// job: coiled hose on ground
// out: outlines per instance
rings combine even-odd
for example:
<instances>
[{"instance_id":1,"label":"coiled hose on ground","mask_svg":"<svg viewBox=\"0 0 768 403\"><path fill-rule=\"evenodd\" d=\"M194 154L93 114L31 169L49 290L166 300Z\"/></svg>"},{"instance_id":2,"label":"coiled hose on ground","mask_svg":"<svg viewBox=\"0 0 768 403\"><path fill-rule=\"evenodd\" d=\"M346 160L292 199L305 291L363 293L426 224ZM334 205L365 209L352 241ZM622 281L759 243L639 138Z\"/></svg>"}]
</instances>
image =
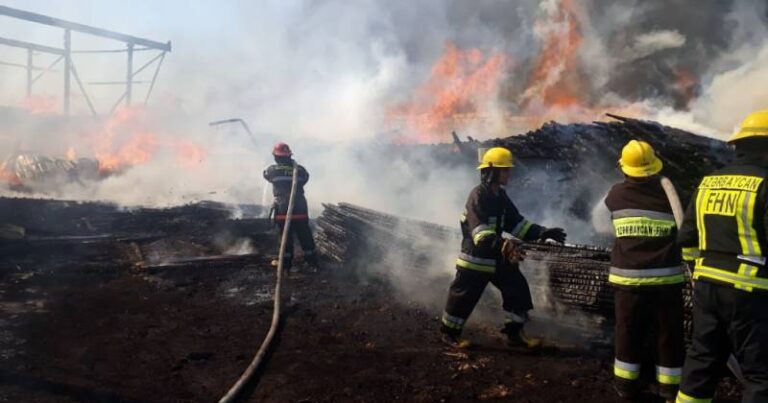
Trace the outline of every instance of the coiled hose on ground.
<instances>
[{"instance_id":1,"label":"coiled hose on ground","mask_svg":"<svg viewBox=\"0 0 768 403\"><path fill-rule=\"evenodd\" d=\"M223 397L219 401L219 403L229 403L234 401L247 383L251 380L256 371L261 365L266 354L270 347L275 335L276 335L281 315L282 302L281 301L281 292L283 268L283 263L286 243L290 234L291 217L294 209L294 202L297 186L297 181L298 167L295 160L293 164L292 182L290 195L285 224L282 233L277 267L273 314L270 328L258 351L249 365L241 376Z\"/></svg>"}]
</instances>

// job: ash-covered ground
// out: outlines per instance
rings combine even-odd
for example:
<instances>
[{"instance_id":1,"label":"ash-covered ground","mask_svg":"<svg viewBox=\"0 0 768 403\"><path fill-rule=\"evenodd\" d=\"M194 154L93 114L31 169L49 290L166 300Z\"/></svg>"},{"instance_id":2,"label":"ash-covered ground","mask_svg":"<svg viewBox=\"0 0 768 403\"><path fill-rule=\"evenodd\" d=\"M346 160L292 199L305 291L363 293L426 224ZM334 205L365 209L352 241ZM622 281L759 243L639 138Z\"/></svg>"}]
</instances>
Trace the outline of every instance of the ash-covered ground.
<instances>
[{"instance_id":1,"label":"ash-covered ground","mask_svg":"<svg viewBox=\"0 0 768 403\"><path fill-rule=\"evenodd\" d=\"M1 198L3 234L0 268L0 352L3 362L0 380L0 400L12 402L183 402L216 401L245 369L267 330L272 312L271 294L276 273L269 263L277 251L277 237L264 219L248 218L262 214L258 207L203 203L170 209L124 209L105 204ZM449 350L437 341L438 311L424 302L419 295L405 296L386 275L328 263L320 271L302 270L287 277L287 308L278 342L258 382L248 392L243 401L300 402L479 401L554 402L619 401L611 389L612 352L587 346L559 346L555 343L535 355L507 352L494 320L475 319L467 331L479 346L471 351ZM725 383L719 402L737 401L737 388Z\"/></svg>"}]
</instances>

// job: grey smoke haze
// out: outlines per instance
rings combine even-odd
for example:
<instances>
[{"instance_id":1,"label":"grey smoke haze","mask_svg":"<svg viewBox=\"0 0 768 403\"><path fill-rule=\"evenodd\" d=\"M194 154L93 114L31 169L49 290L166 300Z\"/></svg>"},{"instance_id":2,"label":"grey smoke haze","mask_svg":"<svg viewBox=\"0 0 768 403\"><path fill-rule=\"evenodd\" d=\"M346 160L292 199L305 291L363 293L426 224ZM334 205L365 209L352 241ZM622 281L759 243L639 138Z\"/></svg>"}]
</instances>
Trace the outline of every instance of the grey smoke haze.
<instances>
[{"instance_id":1,"label":"grey smoke haze","mask_svg":"<svg viewBox=\"0 0 768 403\"><path fill-rule=\"evenodd\" d=\"M90 188L77 185L56 191L56 196L108 199L127 204L170 204L200 199L246 202L261 201L265 190L260 171L270 162L269 147L275 140L287 140L313 175L308 190L314 209L320 209L320 202L348 201L401 214L452 225L477 174L463 167L434 169L413 167L405 160L385 160L377 150L381 132L389 130L385 117L390 107L410 100L415 89L429 77L432 67L450 41L460 48L478 48L484 56L501 52L511 60L493 107L515 114L521 111L520 100L548 32L562 33L569 26L558 20L563 4L556 0L518 2L441 0L409 1L278 1L190 2L42 1L6 1L7 5L163 41L171 39L175 50L168 56L150 104L157 123L160 148L153 159ZM638 103L650 117L702 133L725 136L748 111L768 105L768 95L754 84L767 79L766 3L758 1L713 1L695 2L575 0L567 21L574 22L581 37L575 71L555 71L551 79L572 75L587 104ZM0 130L0 150L4 155L19 147L27 151L61 155L74 143L80 156L90 152L81 130L61 130L61 126L43 126L36 120ZM0 35L60 47L61 31L0 17ZM122 79L123 59L80 55L75 58L80 74L90 81ZM0 66L0 105L19 105L24 95L24 70ZM180 137L208 150L204 163L193 167L178 164L169 143ZM255 149L236 127L208 128L209 120L243 116L259 134L259 145ZM35 94L59 97L62 78L51 75L35 86ZM101 112L120 95L117 88L91 87ZM77 34L72 39L78 49L114 48L116 44ZM25 52L0 46L0 60L24 63ZM679 71L686 71L694 78L688 86L679 85ZM74 107L81 115L87 108L75 90ZM478 129L460 132L480 138L489 136ZM533 90L528 99L535 103L541 95ZM500 133L515 134L502 125ZM535 206L536 200L518 203ZM39 55L41 64L51 61Z\"/></svg>"},{"instance_id":2,"label":"grey smoke haze","mask_svg":"<svg viewBox=\"0 0 768 403\"><path fill-rule=\"evenodd\" d=\"M153 102L177 106L192 114L211 118L234 113L251 119L263 131L332 140L375 136L382 128L382 116L393 102L410 98L413 88L423 81L448 40L462 47L509 54L515 65L506 84L513 89L524 88L528 68L542 49L535 24L563 6L556 0L515 2L442 0L408 1L241 1L222 4L176 1L131 3L70 0L33 2L9 1L8 5L174 43L174 51L168 58ZM679 109L689 107L688 92L703 93L718 75L748 62L762 46L766 31L766 2L754 0L741 2L710 0L695 2L590 0L571 3L583 41L579 52L584 71L578 74L585 100L597 102L610 92L631 103L653 99ZM60 31L1 17L0 35L60 46ZM82 75L98 80L121 78L123 62L121 58L82 55L75 57ZM23 71L4 66L0 78L0 102L11 105L23 96ZM115 43L75 34L74 43L79 48L116 47ZM109 106L119 93L115 88L92 88L94 96ZM58 97L60 77L49 77L35 89ZM23 63L25 52L2 46L0 58ZM692 88L680 88L675 78L684 71L693 76ZM502 107L515 110L514 95L502 94ZM77 107L84 111L83 99L76 99Z\"/></svg>"}]
</instances>

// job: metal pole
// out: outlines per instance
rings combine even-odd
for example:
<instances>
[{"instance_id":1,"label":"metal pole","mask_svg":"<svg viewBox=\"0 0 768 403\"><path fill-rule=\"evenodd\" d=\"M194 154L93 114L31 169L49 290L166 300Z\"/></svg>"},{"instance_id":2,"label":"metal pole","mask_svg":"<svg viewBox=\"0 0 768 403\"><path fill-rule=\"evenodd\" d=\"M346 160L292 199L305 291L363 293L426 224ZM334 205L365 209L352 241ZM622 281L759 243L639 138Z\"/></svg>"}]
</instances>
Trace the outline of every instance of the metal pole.
<instances>
[{"instance_id":1,"label":"metal pole","mask_svg":"<svg viewBox=\"0 0 768 403\"><path fill-rule=\"evenodd\" d=\"M32 84L33 84L42 77L45 73L54 72L57 70L53 70L53 66L54 68L60 61L64 59L65 55L61 54L63 55L60 56L50 64L47 68L38 70L42 70L39 74L32 79Z\"/></svg>"},{"instance_id":2,"label":"metal pole","mask_svg":"<svg viewBox=\"0 0 768 403\"><path fill-rule=\"evenodd\" d=\"M159 60L155 71L149 88L145 98L144 104L147 105L149 99L155 85L159 72L164 60L166 52L162 52L162 55Z\"/></svg>"},{"instance_id":3,"label":"metal pole","mask_svg":"<svg viewBox=\"0 0 768 403\"><path fill-rule=\"evenodd\" d=\"M125 95L126 106L130 106L132 99L132 95L133 71L133 59L134 43L127 43L127 62L126 85L126 97Z\"/></svg>"},{"instance_id":4,"label":"metal pole","mask_svg":"<svg viewBox=\"0 0 768 403\"><path fill-rule=\"evenodd\" d=\"M94 117L99 118L98 114L95 109L92 102L89 97L81 80L77 72L76 67L73 62L71 66L73 75L77 84L78 84L81 93L85 99L88 106L91 112Z\"/></svg>"},{"instance_id":5,"label":"metal pole","mask_svg":"<svg viewBox=\"0 0 768 403\"><path fill-rule=\"evenodd\" d=\"M64 36L64 48L65 52L64 57L65 61L64 76L64 114L68 116L70 113L70 92L71 62L71 31L66 28Z\"/></svg>"},{"instance_id":6,"label":"metal pole","mask_svg":"<svg viewBox=\"0 0 768 403\"><path fill-rule=\"evenodd\" d=\"M27 49L27 77L26 96L29 98L32 94L32 83L33 67L34 69L33 62L33 49Z\"/></svg>"}]
</instances>

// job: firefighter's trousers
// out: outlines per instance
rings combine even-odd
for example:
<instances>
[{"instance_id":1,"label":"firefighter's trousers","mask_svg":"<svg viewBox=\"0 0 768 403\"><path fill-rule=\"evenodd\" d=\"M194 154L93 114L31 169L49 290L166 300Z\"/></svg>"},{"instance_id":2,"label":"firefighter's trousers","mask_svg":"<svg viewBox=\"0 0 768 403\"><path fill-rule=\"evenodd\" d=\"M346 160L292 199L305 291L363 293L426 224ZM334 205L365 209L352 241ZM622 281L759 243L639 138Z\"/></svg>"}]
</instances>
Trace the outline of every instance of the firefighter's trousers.
<instances>
[{"instance_id":1,"label":"firefighter's trousers","mask_svg":"<svg viewBox=\"0 0 768 403\"><path fill-rule=\"evenodd\" d=\"M533 308L530 291L526 280L517 265L504 265L496 268L495 273L488 273L457 267L456 275L449 289L449 293L442 320L444 329L449 329L456 334L460 334L466 321L476 306L489 282L500 290L503 302L502 306L507 315L504 322L524 322L528 312Z\"/></svg>"},{"instance_id":2,"label":"firefighter's trousers","mask_svg":"<svg viewBox=\"0 0 768 403\"><path fill-rule=\"evenodd\" d=\"M305 262L315 265L317 263L316 250L315 244L308 219L292 219L290 224L289 231L285 247L285 251L283 261L283 268L286 270L291 268L294 254L294 237L298 238L303 254ZM282 235L285 224L285 220L276 220L275 222Z\"/></svg>"},{"instance_id":3,"label":"firefighter's trousers","mask_svg":"<svg viewBox=\"0 0 768 403\"><path fill-rule=\"evenodd\" d=\"M728 286L722 286L702 281L697 281L694 292L692 342L688 350L683 371L683 377L677 401L685 403L692 402L706 402L713 397L719 374L725 366L729 356L733 354L740 365L746 381L744 388L742 401L747 403L768 402L768 292L748 292Z\"/></svg>"},{"instance_id":4,"label":"firefighter's trousers","mask_svg":"<svg viewBox=\"0 0 768 403\"><path fill-rule=\"evenodd\" d=\"M655 377L660 386L659 391L661 396L670 399L675 397L680 381L684 356L683 305L682 284L656 286L616 287L614 293L616 326L615 331L615 356L614 369L617 385L629 389L635 388L640 374L641 364L650 353L655 365ZM647 345L653 346L654 352L644 351Z\"/></svg>"}]
</instances>

